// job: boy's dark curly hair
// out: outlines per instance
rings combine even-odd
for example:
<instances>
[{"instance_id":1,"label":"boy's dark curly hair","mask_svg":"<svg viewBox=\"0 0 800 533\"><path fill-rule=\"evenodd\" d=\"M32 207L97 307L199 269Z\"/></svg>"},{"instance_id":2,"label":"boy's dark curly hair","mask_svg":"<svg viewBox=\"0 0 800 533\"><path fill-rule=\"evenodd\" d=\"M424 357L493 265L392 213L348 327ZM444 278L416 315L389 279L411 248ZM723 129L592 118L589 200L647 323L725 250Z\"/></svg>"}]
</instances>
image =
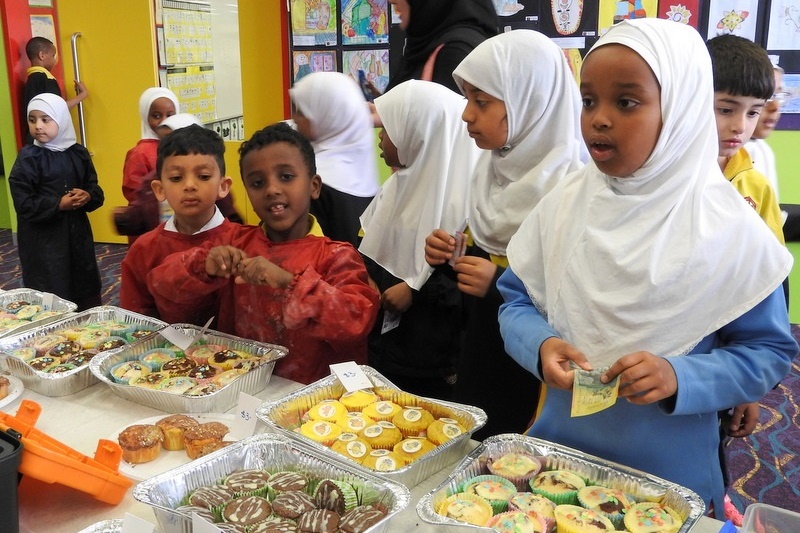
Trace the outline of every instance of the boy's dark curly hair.
<instances>
[{"instance_id":1,"label":"boy's dark curly hair","mask_svg":"<svg viewBox=\"0 0 800 533\"><path fill-rule=\"evenodd\" d=\"M243 143L239 149L239 159L240 171L243 177L242 166L242 161L247 154L251 152L279 142L286 142L298 148L309 172L309 176L313 176L317 174L314 150L310 142L301 134L284 122L279 122L268 126L258 131L248 140Z\"/></svg>"},{"instance_id":2,"label":"boy's dark curly hair","mask_svg":"<svg viewBox=\"0 0 800 533\"><path fill-rule=\"evenodd\" d=\"M766 51L755 43L743 37L731 34L722 34L707 41L707 46L712 62L713 68L714 90L718 92L724 92L736 96L741 96L770 99L774 92L774 68Z\"/></svg>"},{"instance_id":3,"label":"boy's dark curly hair","mask_svg":"<svg viewBox=\"0 0 800 533\"><path fill-rule=\"evenodd\" d=\"M217 162L222 177L226 175L226 169L224 157L225 147L223 139L215 132L202 126L194 124L189 126L177 129L170 133L159 142L157 153L156 172L156 179L160 179L163 164L166 157L190 155L196 154L213 156Z\"/></svg>"}]
</instances>

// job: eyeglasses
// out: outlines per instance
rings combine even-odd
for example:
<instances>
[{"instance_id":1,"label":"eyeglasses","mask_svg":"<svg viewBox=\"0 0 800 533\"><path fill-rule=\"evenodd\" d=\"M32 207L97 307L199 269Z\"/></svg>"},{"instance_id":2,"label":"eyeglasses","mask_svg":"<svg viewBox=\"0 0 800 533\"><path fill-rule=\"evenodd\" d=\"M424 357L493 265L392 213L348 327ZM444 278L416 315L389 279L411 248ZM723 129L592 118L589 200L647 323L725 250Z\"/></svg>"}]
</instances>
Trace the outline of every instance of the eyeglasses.
<instances>
[{"instance_id":1,"label":"eyeglasses","mask_svg":"<svg viewBox=\"0 0 800 533\"><path fill-rule=\"evenodd\" d=\"M781 92L775 92L770 99L767 100L767 103L774 102L781 108L789 99L791 95L789 92L783 91Z\"/></svg>"}]
</instances>

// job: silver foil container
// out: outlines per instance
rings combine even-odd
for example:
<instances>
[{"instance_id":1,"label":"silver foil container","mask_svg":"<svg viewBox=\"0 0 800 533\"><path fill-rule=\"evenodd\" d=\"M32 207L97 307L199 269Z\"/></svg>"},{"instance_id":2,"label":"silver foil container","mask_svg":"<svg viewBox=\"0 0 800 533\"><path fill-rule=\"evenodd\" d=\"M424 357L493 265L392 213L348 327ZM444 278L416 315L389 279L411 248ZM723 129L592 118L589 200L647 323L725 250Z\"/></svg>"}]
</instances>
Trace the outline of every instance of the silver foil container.
<instances>
[{"instance_id":1,"label":"silver foil container","mask_svg":"<svg viewBox=\"0 0 800 533\"><path fill-rule=\"evenodd\" d=\"M454 528L466 528L479 531L492 531L492 528L475 526L440 515L435 510L447 497L458 492L461 485L470 478L490 473L486 465L488 460L510 452L525 452L540 458L544 470L564 469L572 471L586 479L590 479L596 484L622 490L640 501L660 501L674 509L685 520L678 533L687 533L705 512L705 505L699 495L687 488L647 473L590 455L571 448L531 437L515 434L503 434L487 438L457 465L451 475L436 488L422 497L416 507L418 515L427 523Z\"/></svg>"},{"instance_id":2,"label":"silver foil container","mask_svg":"<svg viewBox=\"0 0 800 533\"><path fill-rule=\"evenodd\" d=\"M463 456L473 433L485 425L487 417L484 411L476 407L450 402L414 396L417 400L417 406L427 409L437 418L444 416L455 419L468 430L465 433L441 445L410 464L397 470L385 472L366 469L379 475L410 487L414 487L422 481ZM257 417L266 423L270 431L285 435L294 440L300 441L328 457L332 457L354 465L358 463L312 440L295 431L301 424L303 415L316 404L327 399L338 399L346 390L337 378L331 375L296 391L284 398L263 404L256 411ZM362 365L361 368L375 387L399 388L373 368ZM408 405L408 401L402 401L400 405Z\"/></svg>"},{"instance_id":3,"label":"silver foil container","mask_svg":"<svg viewBox=\"0 0 800 533\"><path fill-rule=\"evenodd\" d=\"M77 309L77 304L52 294L53 300L52 306L47 310L61 313L61 315L43 319L32 321L26 324L22 324L12 328L0 331L0 338L12 337L30 329L37 328L69 316ZM22 288L0 292L0 307L3 308L10 303L16 301L24 300L36 305L41 305L44 297L44 293L33 289Z\"/></svg>"},{"instance_id":4,"label":"silver foil container","mask_svg":"<svg viewBox=\"0 0 800 533\"><path fill-rule=\"evenodd\" d=\"M133 498L152 507L162 533L192 533L191 518L173 510L182 505L186 496L196 488L217 484L234 471L240 469L262 469L272 472L284 470L301 471L318 481L330 478L352 483L357 489L360 504L376 504L388 510L385 518L366 531L373 533L388 531L387 524L390 518L408 506L411 495L405 486L375 475L362 468L350 466L343 461L333 460L317 451L279 435L269 434L259 434L237 442L201 458L141 482L133 488Z\"/></svg>"},{"instance_id":5,"label":"silver foil container","mask_svg":"<svg viewBox=\"0 0 800 533\"><path fill-rule=\"evenodd\" d=\"M159 330L168 324L153 318L112 306L100 306L77 313L70 316L7 338L0 339L0 369L5 370L19 378L26 388L47 396L54 397L70 395L98 382L87 365L66 372L54 374L37 371L21 359L11 354L13 350L31 344L36 337L46 335L60 329L82 326L89 323L107 320L116 320L129 324L135 324ZM109 350L106 354L111 354L115 350Z\"/></svg>"},{"instance_id":6,"label":"silver foil container","mask_svg":"<svg viewBox=\"0 0 800 533\"><path fill-rule=\"evenodd\" d=\"M123 519L113 519L111 520L106 520L93 524L77 533L121 533L124 521Z\"/></svg>"},{"instance_id":7,"label":"silver foil container","mask_svg":"<svg viewBox=\"0 0 800 533\"><path fill-rule=\"evenodd\" d=\"M238 402L240 392L254 394L264 389L270 380L276 361L289 354L284 346L253 341L211 330L206 330L203 337L207 342L220 345L229 349L246 351L265 358L267 362L239 377L226 386L215 392L204 396L191 397L147 388L116 383L110 376L111 369L116 365L123 362L138 360L140 356L150 350L164 345L165 339L160 335L151 336L107 353L100 354L91 360L89 366L91 372L96 379L108 385L115 394L124 399L170 413L193 413L226 412ZM175 324L170 326L190 337L194 337L202 333L202 328L189 324Z\"/></svg>"}]
</instances>

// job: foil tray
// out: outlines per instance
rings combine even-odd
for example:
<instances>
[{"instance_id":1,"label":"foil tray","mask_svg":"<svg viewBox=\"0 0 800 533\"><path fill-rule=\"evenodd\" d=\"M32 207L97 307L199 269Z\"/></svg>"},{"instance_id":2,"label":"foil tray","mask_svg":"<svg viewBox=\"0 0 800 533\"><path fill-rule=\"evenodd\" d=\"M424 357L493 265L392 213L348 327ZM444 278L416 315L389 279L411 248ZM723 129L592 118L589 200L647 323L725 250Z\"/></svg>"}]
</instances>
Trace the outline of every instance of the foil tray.
<instances>
[{"instance_id":1,"label":"foil tray","mask_svg":"<svg viewBox=\"0 0 800 533\"><path fill-rule=\"evenodd\" d=\"M485 425L488 416L481 408L451 402L415 396L404 393L401 405L409 405L408 397L417 399L417 406L427 409L437 418L444 416L458 420L467 429L465 433L441 445L405 467L389 472L380 472L358 465L362 468L412 488L438 471L462 457L473 433ZM257 417L267 424L268 430L287 436L292 439L300 441L328 457L332 457L354 465L358 463L294 431L300 426L302 417L310 408L325 399L338 398L346 391L336 376L331 375L296 391L278 400L262 404L256 411ZM362 364L361 368L375 387L399 388L373 368Z\"/></svg>"},{"instance_id":2,"label":"foil tray","mask_svg":"<svg viewBox=\"0 0 800 533\"><path fill-rule=\"evenodd\" d=\"M619 489L642 501L660 501L676 510L684 521L678 533L688 533L705 512L705 504L697 494L689 489L656 476L596 457L568 447L524 435L512 434L503 434L487 438L458 464L449 477L437 487L422 497L415 508L422 521L439 526L448 526L481 531L492 531L492 528L475 526L439 515L435 510L447 497L458 492L459 488L466 480L479 475L489 474L486 463L489 458L512 452L526 452L540 458L544 470L567 469L586 479L591 479L597 484Z\"/></svg>"},{"instance_id":3,"label":"foil tray","mask_svg":"<svg viewBox=\"0 0 800 533\"><path fill-rule=\"evenodd\" d=\"M163 347L165 339L160 335L148 337L115 350L100 354L90 361L89 368L95 378L109 386L116 395L124 399L170 413L194 413L225 412L237 404L240 391L252 395L266 388L271 377L276 361L289 354L287 349L282 346L253 341L211 330L203 332L203 328L189 324L175 324L171 326L189 337L195 337L203 333L206 342L221 345L229 349L246 351L267 358L268 362L239 377L218 391L204 396L190 397L152 389L116 383L110 377L110 371L116 364L128 361L137 360L141 355L154 348Z\"/></svg>"},{"instance_id":4,"label":"foil tray","mask_svg":"<svg viewBox=\"0 0 800 533\"><path fill-rule=\"evenodd\" d=\"M122 519L113 519L111 520L105 520L94 524L78 532L79 533L121 533L122 531L124 520Z\"/></svg>"},{"instance_id":5,"label":"foil tray","mask_svg":"<svg viewBox=\"0 0 800 533\"><path fill-rule=\"evenodd\" d=\"M102 306L89 309L11 337L0 339L0 368L20 378L26 388L50 397L59 397L73 394L98 382L97 378L90 372L89 364L63 373L51 374L35 370L25 362L10 353L15 349L29 344L35 337L48 334L59 329L77 327L88 323L109 320L118 320L127 324L135 324L157 329L165 327L166 323L156 319L113 306ZM115 350L110 350L104 354L111 354Z\"/></svg>"},{"instance_id":6,"label":"foil tray","mask_svg":"<svg viewBox=\"0 0 800 533\"><path fill-rule=\"evenodd\" d=\"M61 315L33 321L15 327L0 331L0 338L12 337L30 329L42 326L67 317L71 315L77 309L77 304L52 294L52 307L44 310L50 311L54 311L62 313ZM0 307L4 307L9 303L20 300L24 300L36 305L41 305L44 298L45 293L32 289L21 288L0 292Z\"/></svg>"},{"instance_id":7,"label":"foil tray","mask_svg":"<svg viewBox=\"0 0 800 533\"><path fill-rule=\"evenodd\" d=\"M353 467L342 461L333 460L313 449L279 435L271 434L259 434L242 440L196 460L141 482L133 488L133 498L152 507L162 533L192 533L191 518L173 510L181 505L188 493L199 487L216 484L237 469L259 468L272 472L283 470L302 471L319 480L331 478L348 482L356 485L360 504L378 504L387 510L387 516L364 533L381 533L387 531L389 519L409 505L411 495L405 486L375 475L360 467Z\"/></svg>"}]
</instances>

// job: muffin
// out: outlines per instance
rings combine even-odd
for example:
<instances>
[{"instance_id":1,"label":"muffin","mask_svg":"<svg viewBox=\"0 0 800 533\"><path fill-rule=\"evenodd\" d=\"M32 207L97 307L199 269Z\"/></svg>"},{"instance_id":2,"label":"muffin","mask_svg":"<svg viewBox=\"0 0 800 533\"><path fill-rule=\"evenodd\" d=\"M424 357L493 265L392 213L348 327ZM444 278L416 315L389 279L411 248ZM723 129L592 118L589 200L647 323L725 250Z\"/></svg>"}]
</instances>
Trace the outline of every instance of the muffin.
<instances>
[{"instance_id":1,"label":"muffin","mask_svg":"<svg viewBox=\"0 0 800 533\"><path fill-rule=\"evenodd\" d=\"M212 383L200 383L183 393L184 396L194 397L205 396L216 392L220 389L216 384Z\"/></svg>"},{"instance_id":2,"label":"muffin","mask_svg":"<svg viewBox=\"0 0 800 533\"><path fill-rule=\"evenodd\" d=\"M359 436L374 449L381 449L392 450L395 445L402 440L403 436L399 429L395 425L390 422L384 421L380 421L367 427L359 433Z\"/></svg>"},{"instance_id":3,"label":"muffin","mask_svg":"<svg viewBox=\"0 0 800 533\"><path fill-rule=\"evenodd\" d=\"M44 371L49 374L56 374L68 372L77 368L78 368L76 365L62 363L49 367Z\"/></svg>"},{"instance_id":4,"label":"muffin","mask_svg":"<svg viewBox=\"0 0 800 533\"><path fill-rule=\"evenodd\" d=\"M426 433L427 438L437 446L445 443L466 433L466 429L459 422L454 419L448 418L441 418L431 423L428 427Z\"/></svg>"},{"instance_id":5,"label":"muffin","mask_svg":"<svg viewBox=\"0 0 800 533\"><path fill-rule=\"evenodd\" d=\"M122 449L122 458L127 462L133 464L137 464L149 462L156 459L160 452L163 435L160 429L154 425L133 425L126 428L119 434L118 439L119 444Z\"/></svg>"},{"instance_id":6,"label":"muffin","mask_svg":"<svg viewBox=\"0 0 800 533\"><path fill-rule=\"evenodd\" d=\"M372 419L360 412L348 412L344 417L336 423L341 426L345 432L359 433L368 426L376 423L376 420Z\"/></svg>"},{"instance_id":7,"label":"muffin","mask_svg":"<svg viewBox=\"0 0 800 533\"><path fill-rule=\"evenodd\" d=\"M41 313L43 309L41 305L31 304L24 306L20 307L16 313L17 319L24 320L31 320Z\"/></svg>"},{"instance_id":8,"label":"muffin","mask_svg":"<svg viewBox=\"0 0 800 533\"><path fill-rule=\"evenodd\" d=\"M215 512L221 511L224 506L235 498L234 491L225 485L213 485L199 488L191 493L189 497L189 504L205 508Z\"/></svg>"},{"instance_id":9,"label":"muffin","mask_svg":"<svg viewBox=\"0 0 800 533\"><path fill-rule=\"evenodd\" d=\"M472 494L468 494L458 493L447 498L440 504L436 510L437 514L463 522L478 526L485 526L492 515L492 509L489 503L485 500Z\"/></svg>"},{"instance_id":10,"label":"muffin","mask_svg":"<svg viewBox=\"0 0 800 533\"><path fill-rule=\"evenodd\" d=\"M207 364L196 364L198 365L188 371L186 375L194 379L198 380L198 382L209 381L217 375L221 373L220 368L212 367Z\"/></svg>"},{"instance_id":11,"label":"muffin","mask_svg":"<svg viewBox=\"0 0 800 533\"><path fill-rule=\"evenodd\" d=\"M386 516L386 512L373 505L362 505L352 509L343 515L339 523L339 530L343 533L362 533L376 524Z\"/></svg>"},{"instance_id":12,"label":"muffin","mask_svg":"<svg viewBox=\"0 0 800 533\"><path fill-rule=\"evenodd\" d=\"M0 375L0 400L5 398L9 395L10 385L10 381L4 376Z\"/></svg>"},{"instance_id":13,"label":"muffin","mask_svg":"<svg viewBox=\"0 0 800 533\"><path fill-rule=\"evenodd\" d=\"M393 451L402 457L407 464L411 463L427 453L435 449L435 445L425 438L421 437L409 437L396 444L393 448Z\"/></svg>"},{"instance_id":14,"label":"muffin","mask_svg":"<svg viewBox=\"0 0 800 533\"><path fill-rule=\"evenodd\" d=\"M378 421L391 421L395 414L402 410L401 406L391 401L386 400L382 400L368 405L361 411L367 416Z\"/></svg>"},{"instance_id":15,"label":"muffin","mask_svg":"<svg viewBox=\"0 0 800 533\"><path fill-rule=\"evenodd\" d=\"M302 491L287 491L279 494L272 500L273 513L278 516L284 518L296 519L304 513L317 508L313 497Z\"/></svg>"},{"instance_id":16,"label":"muffin","mask_svg":"<svg viewBox=\"0 0 800 533\"><path fill-rule=\"evenodd\" d=\"M197 367L197 363L193 360L188 358L183 357L181 358L175 358L164 361L160 369L162 372L166 372L173 376L186 376L189 372Z\"/></svg>"},{"instance_id":17,"label":"muffin","mask_svg":"<svg viewBox=\"0 0 800 533\"><path fill-rule=\"evenodd\" d=\"M186 452L190 459L195 459L216 450L220 448L224 436L230 431L226 425L219 422L209 422L192 427L186 429L184 433L184 444Z\"/></svg>"},{"instance_id":18,"label":"muffin","mask_svg":"<svg viewBox=\"0 0 800 533\"><path fill-rule=\"evenodd\" d=\"M233 490L237 497L240 496L252 495L265 497L268 492L269 473L259 469L242 469L232 473L225 479L224 484Z\"/></svg>"},{"instance_id":19,"label":"muffin","mask_svg":"<svg viewBox=\"0 0 800 533\"><path fill-rule=\"evenodd\" d=\"M366 467L381 472L393 471L405 467L405 460L398 454L392 451L383 449L375 449L366 455L363 459L361 464Z\"/></svg>"},{"instance_id":20,"label":"muffin","mask_svg":"<svg viewBox=\"0 0 800 533\"><path fill-rule=\"evenodd\" d=\"M498 476L486 475L480 475L467 480L461 487L461 492L469 494L474 494L488 501L492 507L494 515L507 511L508 501L517 491L515 486L509 481Z\"/></svg>"},{"instance_id":21,"label":"muffin","mask_svg":"<svg viewBox=\"0 0 800 533\"><path fill-rule=\"evenodd\" d=\"M60 358L52 356L41 356L32 359L26 363L34 369L41 372L46 372L49 368L60 364L61 360Z\"/></svg>"},{"instance_id":22,"label":"muffin","mask_svg":"<svg viewBox=\"0 0 800 533\"><path fill-rule=\"evenodd\" d=\"M319 420L310 420L301 425L299 429L300 434L314 441L326 446L331 446L336 438L342 433L341 427L330 422Z\"/></svg>"},{"instance_id":23,"label":"muffin","mask_svg":"<svg viewBox=\"0 0 800 533\"><path fill-rule=\"evenodd\" d=\"M154 423L162 432L164 438L161 445L168 450L180 450L184 449L183 435L184 436L185 429L199 425L199 421L189 416L180 414L176 414L165 417Z\"/></svg>"},{"instance_id":24,"label":"muffin","mask_svg":"<svg viewBox=\"0 0 800 533\"><path fill-rule=\"evenodd\" d=\"M347 414L347 409L342 403L337 400L331 399L325 399L311 407L306 414L306 417L311 420L321 420L336 424L343 419Z\"/></svg>"},{"instance_id":25,"label":"muffin","mask_svg":"<svg viewBox=\"0 0 800 533\"><path fill-rule=\"evenodd\" d=\"M46 334L33 339L32 345L37 352L38 355L44 355L53 347L59 343L69 340L64 336L56 334Z\"/></svg>"},{"instance_id":26,"label":"muffin","mask_svg":"<svg viewBox=\"0 0 800 533\"><path fill-rule=\"evenodd\" d=\"M433 415L428 411L422 408L416 407L406 407L394 415L391 421L400 430L404 437L410 437L425 436L427 427L434 421Z\"/></svg>"},{"instance_id":27,"label":"muffin","mask_svg":"<svg viewBox=\"0 0 800 533\"><path fill-rule=\"evenodd\" d=\"M127 341L121 337L106 336L98 340L96 345L92 347L98 350L100 352L111 350L118 348L127 344Z\"/></svg>"},{"instance_id":28,"label":"muffin","mask_svg":"<svg viewBox=\"0 0 800 533\"><path fill-rule=\"evenodd\" d=\"M270 475L269 484L271 493L275 495L289 491L304 491L308 483L308 479L300 472L282 471L280 472L276 472Z\"/></svg>"},{"instance_id":29,"label":"muffin","mask_svg":"<svg viewBox=\"0 0 800 533\"><path fill-rule=\"evenodd\" d=\"M297 533L298 531L297 521L287 518L282 518L274 514L266 520L252 526L248 529L248 533Z\"/></svg>"},{"instance_id":30,"label":"muffin","mask_svg":"<svg viewBox=\"0 0 800 533\"><path fill-rule=\"evenodd\" d=\"M128 382L128 385L133 386L151 389L157 389L163 382L169 378L170 375L159 372L152 373L141 374L139 377L133 378Z\"/></svg>"},{"instance_id":31,"label":"muffin","mask_svg":"<svg viewBox=\"0 0 800 533\"><path fill-rule=\"evenodd\" d=\"M354 391L344 393L339 400L346 408L350 412L361 412L366 406L379 400L378 396L370 390L361 389Z\"/></svg>"},{"instance_id":32,"label":"muffin","mask_svg":"<svg viewBox=\"0 0 800 533\"><path fill-rule=\"evenodd\" d=\"M486 526L492 528L499 533L545 533L547 527L543 519L534 512L510 511L498 514L489 519Z\"/></svg>"},{"instance_id":33,"label":"muffin","mask_svg":"<svg viewBox=\"0 0 800 533\"><path fill-rule=\"evenodd\" d=\"M315 503L318 508L336 512L340 516L358 505L358 498L355 490L351 484L345 481L330 479L325 479L320 482L315 491L314 496Z\"/></svg>"},{"instance_id":34,"label":"muffin","mask_svg":"<svg viewBox=\"0 0 800 533\"><path fill-rule=\"evenodd\" d=\"M64 360L65 363L74 365L77 367L83 366L89 363L93 357L97 354L96 350L82 350Z\"/></svg>"},{"instance_id":35,"label":"muffin","mask_svg":"<svg viewBox=\"0 0 800 533\"><path fill-rule=\"evenodd\" d=\"M577 495L579 503L582 507L600 512L612 521L617 529L624 529L623 519L627 509L633 504L627 495L620 490L598 486L588 486L579 490Z\"/></svg>"},{"instance_id":36,"label":"muffin","mask_svg":"<svg viewBox=\"0 0 800 533\"><path fill-rule=\"evenodd\" d=\"M607 518L598 512L575 505L557 505L555 512L557 533L603 533L615 531L613 523Z\"/></svg>"},{"instance_id":37,"label":"muffin","mask_svg":"<svg viewBox=\"0 0 800 533\"><path fill-rule=\"evenodd\" d=\"M247 357L243 353L228 349L221 349L209 356L207 362L211 366L216 367L223 371L231 370L236 363Z\"/></svg>"},{"instance_id":38,"label":"muffin","mask_svg":"<svg viewBox=\"0 0 800 533\"><path fill-rule=\"evenodd\" d=\"M63 360L83 350L82 348L76 341L65 340L54 345L48 350L46 355L57 357Z\"/></svg>"},{"instance_id":39,"label":"muffin","mask_svg":"<svg viewBox=\"0 0 800 533\"><path fill-rule=\"evenodd\" d=\"M32 346L25 346L14 349L11 354L21 359L26 362L27 362L33 359L38 355L36 349Z\"/></svg>"},{"instance_id":40,"label":"muffin","mask_svg":"<svg viewBox=\"0 0 800 533\"><path fill-rule=\"evenodd\" d=\"M247 528L265 520L272 514L272 507L268 500L262 497L253 495L238 497L226 504L221 513L223 520L228 523L237 524Z\"/></svg>"},{"instance_id":41,"label":"muffin","mask_svg":"<svg viewBox=\"0 0 800 533\"><path fill-rule=\"evenodd\" d=\"M510 452L502 455L496 458L490 458L487 462L487 467L491 474L506 478L513 483L519 491L523 491L527 489L529 481L539 473L541 469L541 462L535 457L527 453Z\"/></svg>"},{"instance_id":42,"label":"muffin","mask_svg":"<svg viewBox=\"0 0 800 533\"><path fill-rule=\"evenodd\" d=\"M108 334L106 331L98 330L89 330L86 332L77 339L77 342L85 349L97 349L98 345L100 341L108 338Z\"/></svg>"},{"instance_id":43,"label":"muffin","mask_svg":"<svg viewBox=\"0 0 800 533\"><path fill-rule=\"evenodd\" d=\"M30 302L23 300L16 300L5 304L4 309L7 313L15 314L23 307L31 304Z\"/></svg>"},{"instance_id":44,"label":"muffin","mask_svg":"<svg viewBox=\"0 0 800 533\"><path fill-rule=\"evenodd\" d=\"M211 378L211 382L218 386L220 389L226 386L243 375L247 373L247 371L243 369L232 369L228 370L225 370Z\"/></svg>"},{"instance_id":45,"label":"muffin","mask_svg":"<svg viewBox=\"0 0 800 533\"><path fill-rule=\"evenodd\" d=\"M532 479L529 484L533 492L544 496L551 500L558 505L566 504L573 505L577 505L578 501L577 497L578 491L586 486L585 481L576 474L565 470L554 470L552 471L542 472Z\"/></svg>"},{"instance_id":46,"label":"muffin","mask_svg":"<svg viewBox=\"0 0 800 533\"><path fill-rule=\"evenodd\" d=\"M175 359L176 356L174 351L163 348L158 348L147 351L138 358L152 372L157 372L162 370L163 364L171 360Z\"/></svg>"},{"instance_id":47,"label":"muffin","mask_svg":"<svg viewBox=\"0 0 800 533\"><path fill-rule=\"evenodd\" d=\"M111 368L110 372L110 376L115 383L124 384L130 384L130 381L146 374L150 373L149 369L139 361L126 361L118 364Z\"/></svg>"},{"instance_id":48,"label":"muffin","mask_svg":"<svg viewBox=\"0 0 800 533\"><path fill-rule=\"evenodd\" d=\"M652 502L643 502L634 504L626 511L624 519L624 524L628 531L632 533L676 533L684 522L675 510L668 506L660 503Z\"/></svg>"},{"instance_id":49,"label":"muffin","mask_svg":"<svg viewBox=\"0 0 800 533\"><path fill-rule=\"evenodd\" d=\"M362 439L358 437L355 433L341 433L331 445L331 449L360 464L366 455L372 451L372 447Z\"/></svg>"}]
</instances>

